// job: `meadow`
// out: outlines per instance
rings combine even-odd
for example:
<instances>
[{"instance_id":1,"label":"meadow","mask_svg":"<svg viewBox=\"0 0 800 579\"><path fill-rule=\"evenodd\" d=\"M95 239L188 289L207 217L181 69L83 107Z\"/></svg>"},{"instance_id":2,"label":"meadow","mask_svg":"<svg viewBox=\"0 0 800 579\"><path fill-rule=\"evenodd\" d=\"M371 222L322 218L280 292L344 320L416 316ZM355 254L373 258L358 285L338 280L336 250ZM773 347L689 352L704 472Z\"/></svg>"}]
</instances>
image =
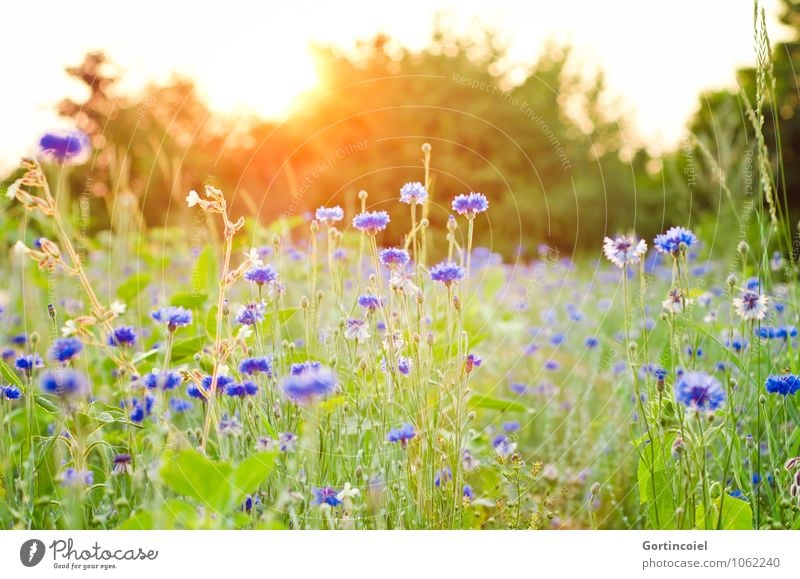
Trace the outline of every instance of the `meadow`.
<instances>
[{"instance_id":1,"label":"meadow","mask_svg":"<svg viewBox=\"0 0 800 579\"><path fill-rule=\"evenodd\" d=\"M25 207L25 220L4 220L5 238L15 241L4 277L0 414L0 524L7 529L217 529L800 529L800 438L798 434L797 266L780 212L761 199L739 217L741 226L757 231L758 248L741 241L734 252L713 254L715 230L695 234L678 222L648 241L630 233L597 237L597 255L575 260L543 245L536 260L509 262L485 247L473 247L474 232L491 224L492 195L472 192L440 199L430 184L431 146L423 145L420 182L398 183L395 201L373 208L368 192L360 192L357 214L332 205L265 225L253 219L231 219L224 193L212 186L186 193L186 207L197 223L196 234L177 228L136 228L113 235L86 235L80 203L69 204L60 174L88 152L81 132L45 134L39 159L25 159L3 203ZM390 227L394 215L410 216L410 226L397 247L379 247L377 235ZM450 212L446 231L430 230L431 208Z\"/></svg>"}]
</instances>

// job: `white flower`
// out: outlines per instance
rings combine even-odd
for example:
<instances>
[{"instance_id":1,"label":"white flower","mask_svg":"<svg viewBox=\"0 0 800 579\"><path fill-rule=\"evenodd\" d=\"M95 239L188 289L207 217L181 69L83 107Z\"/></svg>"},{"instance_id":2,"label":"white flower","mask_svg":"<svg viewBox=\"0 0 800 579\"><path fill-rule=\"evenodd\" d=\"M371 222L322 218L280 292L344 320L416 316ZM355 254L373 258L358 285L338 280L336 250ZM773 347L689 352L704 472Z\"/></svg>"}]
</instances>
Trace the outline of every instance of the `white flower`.
<instances>
[{"instance_id":1,"label":"white flower","mask_svg":"<svg viewBox=\"0 0 800 579\"><path fill-rule=\"evenodd\" d=\"M337 500L343 501L346 499L352 499L360 495L360 491L358 488L352 487L350 483L346 482L343 487L341 491L337 495Z\"/></svg>"},{"instance_id":2,"label":"white flower","mask_svg":"<svg viewBox=\"0 0 800 579\"><path fill-rule=\"evenodd\" d=\"M186 201L189 208L193 207L196 205L201 204L202 200L195 190L191 190L187 196Z\"/></svg>"},{"instance_id":3,"label":"white flower","mask_svg":"<svg viewBox=\"0 0 800 579\"><path fill-rule=\"evenodd\" d=\"M346 324L345 333L346 339L354 339L361 343L365 342L370 336L366 321L359 319L348 319Z\"/></svg>"},{"instance_id":4,"label":"white flower","mask_svg":"<svg viewBox=\"0 0 800 579\"><path fill-rule=\"evenodd\" d=\"M253 247L250 250L245 252L246 259L254 266L261 266L263 263L257 248Z\"/></svg>"},{"instance_id":5,"label":"white flower","mask_svg":"<svg viewBox=\"0 0 800 579\"><path fill-rule=\"evenodd\" d=\"M389 283L392 290L399 292L412 297L416 296L421 293L420 289L411 281L411 277L398 270L392 272Z\"/></svg>"},{"instance_id":6,"label":"white flower","mask_svg":"<svg viewBox=\"0 0 800 579\"><path fill-rule=\"evenodd\" d=\"M77 333L78 328L77 327L74 320L67 320L61 330L62 337L68 337Z\"/></svg>"},{"instance_id":7,"label":"white flower","mask_svg":"<svg viewBox=\"0 0 800 579\"><path fill-rule=\"evenodd\" d=\"M6 192L6 197L10 200L14 200L21 184L23 179L19 179L11 184L8 188Z\"/></svg>"},{"instance_id":8,"label":"white flower","mask_svg":"<svg viewBox=\"0 0 800 579\"><path fill-rule=\"evenodd\" d=\"M223 376L227 377L229 374L229 367L230 366L222 364L218 366L218 376Z\"/></svg>"},{"instance_id":9,"label":"white flower","mask_svg":"<svg viewBox=\"0 0 800 579\"><path fill-rule=\"evenodd\" d=\"M638 263L647 250L647 243L643 240L637 240L632 236L618 236L613 239L608 237L604 238L604 255L617 267L622 268L630 264Z\"/></svg>"},{"instance_id":10,"label":"white flower","mask_svg":"<svg viewBox=\"0 0 800 579\"><path fill-rule=\"evenodd\" d=\"M253 330L251 326L247 325L242 325L239 329L236 336L237 340L245 340L249 338L253 335Z\"/></svg>"},{"instance_id":11,"label":"white flower","mask_svg":"<svg viewBox=\"0 0 800 579\"><path fill-rule=\"evenodd\" d=\"M126 304L118 300L116 300L110 304L110 310L115 316L119 316L125 313L127 307Z\"/></svg>"},{"instance_id":12,"label":"white flower","mask_svg":"<svg viewBox=\"0 0 800 579\"><path fill-rule=\"evenodd\" d=\"M30 253L31 251L22 241L18 240L13 247L15 253L21 255L25 255Z\"/></svg>"},{"instance_id":13,"label":"white flower","mask_svg":"<svg viewBox=\"0 0 800 579\"><path fill-rule=\"evenodd\" d=\"M745 320L763 320L767 314L769 300L767 296L748 290L743 292L739 297L733 299L733 303L736 313Z\"/></svg>"},{"instance_id":14,"label":"white flower","mask_svg":"<svg viewBox=\"0 0 800 579\"><path fill-rule=\"evenodd\" d=\"M675 314L683 312L686 305L693 303L693 300L684 296L680 289L674 288L669 291L667 298L662 303L662 307L670 312Z\"/></svg>"}]
</instances>

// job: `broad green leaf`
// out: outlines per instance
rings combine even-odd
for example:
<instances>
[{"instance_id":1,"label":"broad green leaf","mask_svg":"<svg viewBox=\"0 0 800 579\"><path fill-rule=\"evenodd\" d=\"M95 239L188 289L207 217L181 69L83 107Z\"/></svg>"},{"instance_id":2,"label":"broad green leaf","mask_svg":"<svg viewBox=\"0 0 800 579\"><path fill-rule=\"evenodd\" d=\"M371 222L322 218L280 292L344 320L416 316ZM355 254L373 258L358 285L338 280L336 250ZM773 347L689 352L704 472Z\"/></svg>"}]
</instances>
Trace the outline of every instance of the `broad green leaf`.
<instances>
[{"instance_id":1,"label":"broad green leaf","mask_svg":"<svg viewBox=\"0 0 800 579\"><path fill-rule=\"evenodd\" d=\"M205 336L197 336L174 343L171 355L172 362L177 363L193 357L196 353L202 349L205 342Z\"/></svg>"},{"instance_id":2,"label":"broad green leaf","mask_svg":"<svg viewBox=\"0 0 800 579\"><path fill-rule=\"evenodd\" d=\"M265 482L272 471L276 458L276 453L260 452L253 455L238 465L235 470L232 481L231 503L230 507L233 508L243 503L246 497L258 490L259 486Z\"/></svg>"},{"instance_id":3,"label":"broad green leaf","mask_svg":"<svg viewBox=\"0 0 800 579\"><path fill-rule=\"evenodd\" d=\"M128 303L136 300L141 292L151 281L151 275L147 273L138 273L129 277L117 287L116 295L124 302Z\"/></svg>"},{"instance_id":4,"label":"broad green leaf","mask_svg":"<svg viewBox=\"0 0 800 579\"><path fill-rule=\"evenodd\" d=\"M147 511L141 511L136 513L129 518L118 527L118 530L153 530L154 528L153 518L151 513Z\"/></svg>"},{"instance_id":5,"label":"broad green leaf","mask_svg":"<svg viewBox=\"0 0 800 579\"><path fill-rule=\"evenodd\" d=\"M229 463L214 463L193 449L183 452L168 460L161 470L161 477L164 483L172 490L177 493L194 499L217 513L224 513L228 508L231 495L230 479L233 469Z\"/></svg>"},{"instance_id":6,"label":"broad green leaf","mask_svg":"<svg viewBox=\"0 0 800 579\"><path fill-rule=\"evenodd\" d=\"M193 264L191 280L192 286L192 293L197 294L203 292L209 295L217 291L219 282L218 263L212 244L207 244Z\"/></svg>"}]
</instances>

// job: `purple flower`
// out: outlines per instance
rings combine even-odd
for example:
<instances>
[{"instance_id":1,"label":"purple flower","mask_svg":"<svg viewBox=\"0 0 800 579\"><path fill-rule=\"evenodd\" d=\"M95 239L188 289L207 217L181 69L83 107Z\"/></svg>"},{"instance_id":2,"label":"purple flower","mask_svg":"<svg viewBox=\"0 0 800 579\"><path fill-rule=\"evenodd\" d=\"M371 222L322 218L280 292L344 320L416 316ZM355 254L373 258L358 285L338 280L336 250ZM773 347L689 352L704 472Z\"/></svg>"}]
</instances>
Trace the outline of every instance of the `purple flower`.
<instances>
[{"instance_id":1,"label":"purple flower","mask_svg":"<svg viewBox=\"0 0 800 579\"><path fill-rule=\"evenodd\" d=\"M266 308L266 304L263 302L251 302L241 306L236 315L235 320L238 324L251 326L263 321Z\"/></svg>"},{"instance_id":2,"label":"purple flower","mask_svg":"<svg viewBox=\"0 0 800 579\"><path fill-rule=\"evenodd\" d=\"M335 507L342 503L337 497L338 492L333 488L329 486L313 489L314 499L314 504L318 506L324 505L328 505L332 507Z\"/></svg>"},{"instance_id":3,"label":"purple flower","mask_svg":"<svg viewBox=\"0 0 800 579\"><path fill-rule=\"evenodd\" d=\"M243 275L246 280L259 286L277 281L278 275L275 269L270 265L263 266L256 266L252 268Z\"/></svg>"},{"instance_id":4,"label":"purple flower","mask_svg":"<svg viewBox=\"0 0 800 579\"><path fill-rule=\"evenodd\" d=\"M258 386L254 383L250 381L246 381L242 383L237 383L226 385L225 392L228 396L233 397L244 398L248 396L255 396L258 392Z\"/></svg>"},{"instance_id":5,"label":"purple flower","mask_svg":"<svg viewBox=\"0 0 800 579\"><path fill-rule=\"evenodd\" d=\"M452 209L461 215L465 215L469 218L473 218L479 213L485 212L488 208L488 200L483 194L479 193L471 192L472 193L459 195L452 200Z\"/></svg>"},{"instance_id":6,"label":"purple flower","mask_svg":"<svg viewBox=\"0 0 800 579\"><path fill-rule=\"evenodd\" d=\"M493 447L498 456L503 457L509 457L516 449L516 443L512 442L505 434L500 434L493 439L492 444Z\"/></svg>"},{"instance_id":7,"label":"purple flower","mask_svg":"<svg viewBox=\"0 0 800 579\"><path fill-rule=\"evenodd\" d=\"M377 296L370 294L364 294L359 296L357 301L359 306L371 312L373 312L382 306L381 299Z\"/></svg>"},{"instance_id":8,"label":"purple flower","mask_svg":"<svg viewBox=\"0 0 800 579\"><path fill-rule=\"evenodd\" d=\"M335 206L333 207L320 207L316 210L315 217L320 222L326 224L337 222L342 220L344 216L344 210L339 206Z\"/></svg>"},{"instance_id":9,"label":"purple flower","mask_svg":"<svg viewBox=\"0 0 800 579\"><path fill-rule=\"evenodd\" d=\"M32 373L34 369L40 368L44 366L43 359L36 353L17 357L15 363L16 368L28 375Z\"/></svg>"},{"instance_id":10,"label":"purple flower","mask_svg":"<svg viewBox=\"0 0 800 579\"><path fill-rule=\"evenodd\" d=\"M60 477L62 486L76 488L86 486L91 486L93 483L93 473L88 470L77 470L70 467L63 472Z\"/></svg>"},{"instance_id":11,"label":"purple flower","mask_svg":"<svg viewBox=\"0 0 800 579\"><path fill-rule=\"evenodd\" d=\"M88 136L80 130L73 129L71 130L58 130L45 133L39 140L39 150L44 157L61 164L79 164L86 161L91 151L91 144Z\"/></svg>"},{"instance_id":12,"label":"purple flower","mask_svg":"<svg viewBox=\"0 0 800 579\"><path fill-rule=\"evenodd\" d=\"M173 332L178 328L188 326L192 321L192 312L182 307L168 306L152 312L151 317L158 322L167 324L168 331Z\"/></svg>"},{"instance_id":13,"label":"purple flower","mask_svg":"<svg viewBox=\"0 0 800 579\"><path fill-rule=\"evenodd\" d=\"M406 250L392 247L382 250L380 254L380 260L382 264L390 268L393 268L399 266L404 266L410 262L410 256Z\"/></svg>"},{"instance_id":14,"label":"purple flower","mask_svg":"<svg viewBox=\"0 0 800 579\"><path fill-rule=\"evenodd\" d=\"M399 442L403 448L407 447L408 442L416 436L416 432L412 424L408 423L403 423L400 428L390 430L387 436L387 441L395 443L395 442Z\"/></svg>"},{"instance_id":15,"label":"purple flower","mask_svg":"<svg viewBox=\"0 0 800 579\"><path fill-rule=\"evenodd\" d=\"M693 371L684 373L675 386L675 393L677 401L690 408L702 409L711 411L715 410L724 404L726 397L725 392L718 380L712 376L703 372Z\"/></svg>"},{"instance_id":16,"label":"purple flower","mask_svg":"<svg viewBox=\"0 0 800 579\"><path fill-rule=\"evenodd\" d=\"M108 339L108 345L120 347L127 346L132 346L137 341L137 335L133 327L129 326L123 326L114 329Z\"/></svg>"},{"instance_id":17,"label":"purple flower","mask_svg":"<svg viewBox=\"0 0 800 579\"><path fill-rule=\"evenodd\" d=\"M54 341L48 353L48 354L51 359L60 363L65 363L75 358L83 349L83 344L78 338L61 338Z\"/></svg>"},{"instance_id":18,"label":"purple flower","mask_svg":"<svg viewBox=\"0 0 800 579\"><path fill-rule=\"evenodd\" d=\"M308 361L300 363L293 363L290 368L290 372L292 376L301 375L308 371L321 369L321 363L317 361Z\"/></svg>"},{"instance_id":19,"label":"purple flower","mask_svg":"<svg viewBox=\"0 0 800 579\"><path fill-rule=\"evenodd\" d=\"M268 357L258 357L256 358L249 358L242 360L239 366L239 370L242 374L251 375L259 373L263 373L272 378L273 368L271 359Z\"/></svg>"},{"instance_id":20,"label":"purple flower","mask_svg":"<svg viewBox=\"0 0 800 579\"><path fill-rule=\"evenodd\" d=\"M176 389L182 382L182 377L178 372L153 370L143 377L143 382L146 387L151 390L158 388L164 391Z\"/></svg>"},{"instance_id":21,"label":"purple flower","mask_svg":"<svg viewBox=\"0 0 800 579\"><path fill-rule=\"evenodd\" d=\"M88 383L85 376L79 372L68 368L61 368L43 373L40 379L40 385L45 392L64 398L76 396L82 396L88 394L89 390Z\"/></svg>"},{"instance_id":22,"label":"purple flower","mask_svg":"<svg viewBox=\"0 0 800 579\"><path fill-rule=\"evenodd\" d=\"M431 268L430 275L432 280L442 283L448 287L463 278L465 274L464 268L453 263L443 262Z\"/></svg>"},{"instance_id":23,"label":"purple flower","mask_svg":"<svg viewBox=\"0 0 800 579\"><path fill-rule=\"evenodd\" d=\"M659 252L675 255L685 250L694 245L697 241L697 237L690 231L682 227L672 227L664 233L656 236L654 240L654 245Z\"/></svg>"},{"instance_id":24,"label":"purple flower","mask_svg":"<svg viewBox=\"0 0 800 579\"><path fill-rule=\"evenodd\" d=\"M452 471L449 466L445 466L445 467L436 473L434 479L434 484L437 488L445 485L452 480Z\"/></svg>"},{"instance_id":25,"label":"purple flower","mask_svg":"<svg viewBox=\"0 0 800 579\"><path fill-rule=\"evenodd\" d=\"M428 197L428 193L422 183L418 182L408 182L400 190L400 201L407 204L415 204L419 205L423 204Z\"/></svg>"},{"instance_id":26,"label":"purple flower","mask_svg":"<svg viewBox=\"0 0 800 579\"><path fill-rule=\"evenodd\" d=\"M354 227L360 231L366 232L370 234L374 234L385 229L390 221L389 214L385 211L375 211L373 212L366 212L358 214L352 221Z\"/></svg>"},{"instance_id":27,"label":"purple flower","mask_svg":"<svg viewBox=\"0 0 800 579\"><path fill-rule=\"evenodd\" d=\"M464 369L467 374L471 373L474 369L481 366L483 362L481 358L474 354L469 354L465 361L465 365Z\"/></svg>"},{"instance_id":28,"label":"purple flower","mask_svg":"<svg viewBox=\"0 0 800 579\"><path fill-rule=\"evenodd\" d=\"M293 373L284 379L282 384L283 390L288 398L299 404L308 404L319 398L325 397L334 391L336 384L336 376L330 369L321 367L316 368L310 367L296 374Z\"/></svg>"}]
</instances>

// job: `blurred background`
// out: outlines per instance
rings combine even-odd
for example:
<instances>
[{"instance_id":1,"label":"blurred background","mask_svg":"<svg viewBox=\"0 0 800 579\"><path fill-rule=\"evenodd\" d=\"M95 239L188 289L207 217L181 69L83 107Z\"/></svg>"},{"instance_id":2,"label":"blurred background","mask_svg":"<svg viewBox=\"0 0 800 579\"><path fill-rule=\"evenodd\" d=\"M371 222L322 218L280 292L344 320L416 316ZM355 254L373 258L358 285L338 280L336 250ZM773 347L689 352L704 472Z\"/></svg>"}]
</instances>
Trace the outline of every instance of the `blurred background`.
<instances>
[{"instance_id":1,"label":"blurred background","mask_svg":"<svg viewBox=\"0 0 800 579\"><path fill-rule=\"evenodd\" d=\"M19 156L33 152L40 132L56 127L77 127L90 135L94 149L90 161L63 174L74 194L89 193L91 231L112 227L115 208L141 207L143 228L176 225L191 219L184 202L187 191L209 182L225 191L237 214L255 215L265 224L280 218L302 218L321 205L340 204L353 215L359 190L368 190L371 208L396 200L403 183L423 179L421 144L432 143L432 225L444 228L452 195L470 191L484 192L491 202L490 228L481 228L479 242L508 257L531 256L542 243L566 253L588 249L597 254L603 234L634 229L648 237L675 223L723 233L752 191L754 139L745 110L754 97L753 3L749 1L603 2L492 2L490 15L485 3L432 0L391 6L345 1L323 6L301 1L260 7L237 1L177 6L143 2L112 14L103 2L16 4L5 9L13 27L1 36L3 78L9 80L0 96L0 171L4 188L15 180ZM773 102L765 103L768 147L783 149L791 212L797 219L800 200L791 194L800 182L800 169L792 161L800 146L796 69L800 68L800 2L796 0L765 1L777 82ZM398 214L382 242L390 244L405 226ZM779 122L783 140L769 139Z\"/></svg>"}]
</instances>

